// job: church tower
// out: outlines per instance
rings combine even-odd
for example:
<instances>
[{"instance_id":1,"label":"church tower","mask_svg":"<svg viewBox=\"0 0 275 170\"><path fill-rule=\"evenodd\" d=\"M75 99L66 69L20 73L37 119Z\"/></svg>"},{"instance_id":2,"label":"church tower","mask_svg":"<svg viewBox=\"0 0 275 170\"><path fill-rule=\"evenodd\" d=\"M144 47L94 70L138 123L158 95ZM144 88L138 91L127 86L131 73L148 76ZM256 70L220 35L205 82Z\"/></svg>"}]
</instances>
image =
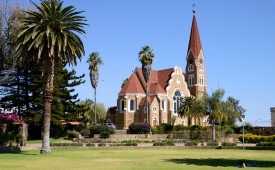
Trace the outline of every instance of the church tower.
<instances>
[{"instance_id":1,"label":"church tower","mask_svg":"<svg viewBox=\"0 0 275 170\"><path fill-rule=\"evenodd\" d=\"M203 50L202 52L202 47L199 34L198 27L196 19L195 10L193 10L193 18L192 22L191 31L188 48L186 60L186 78L189 90L190 90L191 95L192 95L197 98L201 98L206 91L206 75L204 57Z\"/></svg>"}]
</instances>

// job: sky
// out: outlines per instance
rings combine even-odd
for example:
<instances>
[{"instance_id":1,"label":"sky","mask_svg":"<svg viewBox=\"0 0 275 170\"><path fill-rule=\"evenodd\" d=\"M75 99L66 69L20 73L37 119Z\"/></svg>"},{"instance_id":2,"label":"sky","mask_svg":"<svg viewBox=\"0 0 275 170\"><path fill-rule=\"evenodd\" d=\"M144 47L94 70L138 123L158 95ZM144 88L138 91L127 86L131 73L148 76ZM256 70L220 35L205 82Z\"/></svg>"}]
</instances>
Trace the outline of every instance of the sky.
<instances>
[{"instance_id":1,"label":"sky","mask_svg":"<svg viewBox=\"0 0 275 170\"><path fill-rule=\"evenodd\" d=\"M99 52L105 64L100 66L99 81L97 89L97 102L103 103L106 108L116 105L117 99L123 80L129 77L136 67L141 67L138 57L138 53L145 44L154 49L155 56L152 69L158 70L180 66L185 71L187 50L191 28L193 4L195 3L196 17L205 58L206 80L209 95L219 87L225 90L225 101L228 95L240 100L240 105L246 109L245 120L255 126L270 126L271 122L270 107L275 107L275 17L274 13L275 5L275 0L195 0L102 0L64 0L64 6L73 5L77 11L85 11L81 14L86 17L89 26L85 26L86 36L81 36L85 47L85 54L74 68L78 75L85 74L85 83L75 89L81 100L94 99L94 93L90 82L88 65L86 61L92 52ZM27 0L18 0L24 7L32 4ZM32 0L37 4L40 0Z\"/></svg>"}]
</instances>

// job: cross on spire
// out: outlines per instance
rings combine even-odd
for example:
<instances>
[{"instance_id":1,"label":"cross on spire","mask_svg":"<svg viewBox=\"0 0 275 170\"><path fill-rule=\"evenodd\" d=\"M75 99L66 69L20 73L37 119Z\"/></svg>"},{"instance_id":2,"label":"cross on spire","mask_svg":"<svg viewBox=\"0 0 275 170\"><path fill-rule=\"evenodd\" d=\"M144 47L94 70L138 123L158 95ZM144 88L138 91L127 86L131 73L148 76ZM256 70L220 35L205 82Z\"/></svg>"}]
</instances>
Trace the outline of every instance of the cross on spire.
<instances>
[{"instance_id":1,"label":"cross on spire","mask_svg":"<svg viewBox=\"0 0 275 170\"><path fill-rule=\"evenodd\" d=\"M195 10L195 6L196 4L191 5L193 6L193 13L194 15L196 11Z\"/></svg>"}]
</instances>

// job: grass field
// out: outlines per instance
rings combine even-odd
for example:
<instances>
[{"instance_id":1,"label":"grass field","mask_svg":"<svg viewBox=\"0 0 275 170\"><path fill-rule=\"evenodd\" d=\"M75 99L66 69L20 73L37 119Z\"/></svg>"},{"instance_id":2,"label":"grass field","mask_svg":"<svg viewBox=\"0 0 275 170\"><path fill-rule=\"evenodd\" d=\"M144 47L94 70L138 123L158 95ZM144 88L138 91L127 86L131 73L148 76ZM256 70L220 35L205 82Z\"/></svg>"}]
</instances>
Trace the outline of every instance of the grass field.
<instances>
[{"instance_id":1,"label":"grass field","mask_svg":"<svg viewBox=\"0 0 275 170\"><path fill-rule=\"evenodd\" d=\"M87 150L53 150L52 154L44 155L40 155L38 151L28 151L17 154L4 153L0 154L0 170L12 169L41 170L47 169L54 170L56 169L61 170L72 170L79 169L84 170L88 169L95 170L140 170L160 170L165 169L169 170L186 169L190 170L195 169L236 169L239 160L250 163L256 163L258 167L253 167L253 169L275 169L275 151L257 150L244 150L214 149L153 149L111 149L103 150L105 149Z\"/></svg>"}]
</instances>

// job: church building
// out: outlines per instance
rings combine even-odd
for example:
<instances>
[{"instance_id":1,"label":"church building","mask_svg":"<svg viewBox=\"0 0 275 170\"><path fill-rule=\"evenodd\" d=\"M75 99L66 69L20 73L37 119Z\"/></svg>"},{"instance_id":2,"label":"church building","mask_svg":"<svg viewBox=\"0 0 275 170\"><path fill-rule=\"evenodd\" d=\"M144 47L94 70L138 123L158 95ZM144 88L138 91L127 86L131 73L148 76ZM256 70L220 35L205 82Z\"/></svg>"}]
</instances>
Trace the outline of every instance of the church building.
<instances>
[{"instance_id":1,"label":"church building","mask_svg":"<svg viewBox=\"0 0 275 170\"><path fill-rule=\"evenodd\" d=\"M183 73L183 69L178 66L161 70L152 70L148 84L148 96L146 101L146 84L142 73L142 69L138 67L135 70L130 76L118 94L117 107L109 108L107 115L107 121L115 123L117 129L128 129L129 125L134 122L148 122L152 127L164 123L172 124L173 118L176 118L175 125L180 124L187 126L188 124L188 118L178 116L177 110L180 104L180 99L186 96L193 96L200 99L206 91L206 81L205 60L200 39L195 13L193 10L193 17L189 42L186 60L185 74ZM201 118L199 125L206 126L208 125L207 118ZM147 100L149 112L147 116L146 103ZM195 121L191 120L191 125L195 125Z\"/></svg>"}]
</instances>

